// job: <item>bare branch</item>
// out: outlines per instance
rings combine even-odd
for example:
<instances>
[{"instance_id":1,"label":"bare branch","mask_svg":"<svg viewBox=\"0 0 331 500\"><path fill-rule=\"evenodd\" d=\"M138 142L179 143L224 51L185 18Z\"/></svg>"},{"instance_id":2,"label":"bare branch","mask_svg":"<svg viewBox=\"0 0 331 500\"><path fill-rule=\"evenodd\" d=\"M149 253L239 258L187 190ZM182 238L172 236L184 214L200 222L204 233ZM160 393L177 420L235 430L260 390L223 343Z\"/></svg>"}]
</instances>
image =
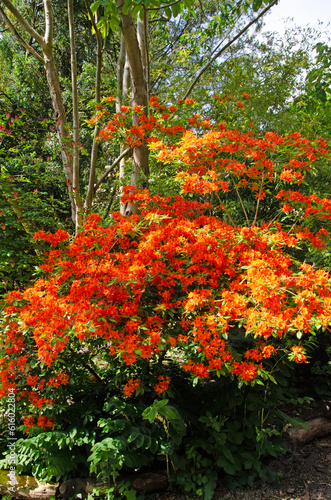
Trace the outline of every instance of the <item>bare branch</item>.
<instances>
[{"instance_id":1,"label":"bare branch","mask_svg":"<svg viewBox=\"0 0 331 500\"><path fill-rule=\"evenodd\" d=\"M44 65L44 61L43 57L39 55L37 51L24 40L17 31L7 16L4 11L0 5L0 14L4 21L11 31L18 42L27 50L38 60Z\"/></svg>"},{"instance_id":2,"label":"bare branch","mask_svg":"<svg viewBox=\"0 0 331 500\"><path fill-rule=\"evenodd\" d=\"M219 196L217 192L215 190L215 193L220 203L221 209L226 213L230 220L234 228L237 230L237 227L235 223L227 210L224 205Z\"/></svg>"},{"instance_id":3,"label":"bare branch","mask_svg":"<svg viewBox=\"0 0 331 500\"><path fill-rule=\"evenodd\" d=\"M85 5L88 13L89 18L91 21L96 36L98 48L98 54L100 50L101 52L103 50L99 48L102 47L102 40L101 34L99 28L98 28L96 23L95 18L91 10L88 0L83 0L85 1Z\"/></svg>"},{"instance_id":4,"label":"bare branch","mask_svg":"<svg viewBox=\"0 0 331 500\"><path fill-rule=\"evenodd\" d=\"M253 227L255 227L257 219L259 207L260 201L262 197L262 192L264 181L265 175L265 171L263 170L261 182L259 190L258 198L257 202L255 215L254 220L252 226Z\"/></svg>"},{"instance_id":5,"label":"bare branch","mask_svg":"<svg viewBox=\"0 0 331 500\"><path fill-rule=\"evenodd\" d=\"M248 226L250 226L250 224L246 210L241 196L240 195L238 188L232 175L230 175L231 178L233 182L236 192L241 204L242 208L244 212L245 216Z\"/></svg>"},{"instance_id":6,"label":"bare branch","mask_svg":"<svg viewBox=\"0 0 331 500\"><path fill-rule=\"evenodd\" d=\"M130 152L130 148L128 148L121 153L121 154L104 173L94 187L95 193L102 183L112 171L118 164L121 160L123 158Z\"/></svg>"},{"instance_id":7,"label":"bare branch","mask_svg":"<svg viewBox=\"0 0 331 500\"><path fill-rule=\"evenodd\" d=\"M152 11L164 9L168 7L170 7L181 2L183 0L177 0L169 4L158 7L151 7L145 9L148 11Z\"/></svg>"},{"instance_id":8,"label":"bare branch","mask_svg":"<svg viewBox=\"0 0 331 500\"><path fill-rule=\"evenodd\" d=\"M27 32L37 41L42 48L43 48L45 43L43 38L28 22L22 15L14 6L11 2L10 0L1 0L1 3L4 4L13 15L19 23L24 29ZM48 1L50 0L46 0L44 1Z\"/></svg>"},{"instance_id":9,"label":"bare branch","mask_svg":"<svg viewBox=\"0 0 331 500\"><path fill-rule=\"evenodd\" d=\"M271 4L266 7L258 16L251 21L233 38L212 57L205 65L200 71L188 89L186 93L183 98L184 101L189 95L203 74L220 55L226 50L239 38L254 24L273 6L280 0L274 0Z\"/></svg>"}]
</instances>

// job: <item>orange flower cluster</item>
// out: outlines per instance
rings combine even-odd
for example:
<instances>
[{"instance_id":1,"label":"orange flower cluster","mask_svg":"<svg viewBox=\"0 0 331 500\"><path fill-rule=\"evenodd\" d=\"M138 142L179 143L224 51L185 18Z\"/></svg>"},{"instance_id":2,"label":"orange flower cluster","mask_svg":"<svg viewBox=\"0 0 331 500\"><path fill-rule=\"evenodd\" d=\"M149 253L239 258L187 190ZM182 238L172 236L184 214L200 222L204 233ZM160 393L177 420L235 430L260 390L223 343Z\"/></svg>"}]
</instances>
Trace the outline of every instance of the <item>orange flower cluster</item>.
<instances>
[{"instance_id":1,"label":"orange flower cluster","mask_svg":"<svg viewBox=\"0 0 331 500\"><path fill-rule=\"evenodd\" d=\"M64 230L58 230L55 234L49 233L51 232L45 233L44 231L40 231L36 233L35 232L34 239L42 239L47 242L51 243L52 246L56 246L59 243L64 241L68 239L69 237L68 233Z\"/></svg>"},{"instance_id":2,"label":"orange flower cluster","mask_svg":"<svg viewBox=\"0 0 331 500\"><path fill-rule=\"evenodd\" d=\"M159 394L160 395L167 391L169 387L170 383L170 377L161 375L161 376L158 377L158 382L154 387L155 392Z\"/></svg>"},{"instance_id":3,"label":"orange flower cluster","mask_svg":"<svg viewBox=\"0 0 331 500\"><path fill-rule=\"evenodd\" d=\"M0 395L5 396L7 387L14 387L19 398L44 420L26 418L25 424L48 428L54 421L45 419L45 406L55 401L59 390L70 386L71 370L69 358L82 347L99 352L95 370L104 370L117 363L119 374L116 390L130 398L138 388L153 387L156 394L162 394L170 388L170 378L161 374L155 385L155 373L138 378L147 363L159 373L165 354L176 352L175 357L184 370L201 379L220 375L236 377L243 383L253 383L257 377L268 378L267 359L278 356L280 351L296 362L305 362L304 340L317 327L327 328L331 321L331 285L328 273L305 264L298 265L287 250L297 246L302 238L308 237L303 228L297 228L294 234L288 235L277 222L258 226L256 221L239 228L232 219L227 222L211 214L211 203L188 200L183 196L167 197L153 196L146 190L137 190L131 186L124 189L123 202L139 203L140 214L128 218L114 212L110 226L104 226L99 215L90 215L83 230L62 250L52 249L42 267L45 275L23 292L13 292L7 296L0 346ZM140 108L122 110L103 132L103 138L108 139L117 127L125 127L126 116L136 114L138 124L124 133L132 147L147 138L159 161L178 164L178 177L185 193L207 194L213 192L220 196L228 191L251 188L260 203L265 193L265 185L277 179L299 183L318 155L325 154L323 142L318 142L318 148L298 134L282 137L268 132L262 139L219 125L212 128L209 121L195 115L193 129L170 123L171 118L144 115ZM279 199L306 206L306 216L330 216L329 200L303 196L293 190L279 193ZM69 236L60 230L53 236L40 231L36 236L55 246ZM172 116L176 109L165 106L153 97L150 104L156 112ZM323 228L318 234L309 236L316 246L329 235ZM287 157L285 164L278 163L277 153L284 146ZM91 373L87 371L86 376L90 382Z\"/></svg>"},{"instance_id":4,"label":"orange flower cluster","mask_svg":"<svg viewBox=\"0 0 331 500\"><path fill-rule=\"evenodd\" d=\"M204 215L205 206L182 198L170 199L151 198L146 191L139 194L142 215L126 218L114 213L114 224L107 228L102 226L99 216L91 215L84 229L64 251L51 250L44 269L49 274L23 293L14 292L7 297L7 333L2 342L9 354L0 361L2 386L17 384L19 397L27 397L36 408L43 408L48 401L42 394L68 383L70 374L48 375L46 384L26 370L26 366L43 364L52 372L56 367L57 358L66 356L70 345L78 340L85 345L99 340L109 358L120 359L125 367L136 366L145 360L151 361L175 346L183 352L182 367L202 379L214 373L229 373L249 382L264 371L263 360L276 355L279 348L284 348L282 339L286 337L289 353L294 353L297 331L308 334L318 323L327 327L331 319L331 293L328 273L305 264L294 272L292 258L282 249L298 241L275 227L234 228L217 218ZM239 354L230 342L232 334L239 335L238 324L255 340L255 346ZM122 390L127 397L131 396L141 384L140 379L131 378ZM169 388L170 379L161 375L154 389L160 395ZM36 347L27 352L27 328ZM306 359L301 349L294 358L301 362ZM131 199L135 192L130 189L127 196Z\"/></svg>"},{"instance_id":5,"label":"orange flower cluster","mask_svg":"<svg viewBox=\"0 0 331 500\"><path fill-rule=\"evenodd\" d=\"M37 426L42 429L44 429L44 430L53 428L55 424L55 420L54 419L50 419L47 415L40 415L37 419L33 416L25 416L23 420L23 424L27 427L27 432L29 432L29 429L34 427Z\"/></svg>"},{"instance_id":6,"label":"orange flower cluster","mask_svg":"<svg viewBox=\"0 0 331 500\"><path fill-rule=\"evenodd\" d=\"M126 397L130 397L139 387L141 383L140 379L133 379L131 378L128 382L123 388L123 391Z\"/></svg>"}]
</instances>

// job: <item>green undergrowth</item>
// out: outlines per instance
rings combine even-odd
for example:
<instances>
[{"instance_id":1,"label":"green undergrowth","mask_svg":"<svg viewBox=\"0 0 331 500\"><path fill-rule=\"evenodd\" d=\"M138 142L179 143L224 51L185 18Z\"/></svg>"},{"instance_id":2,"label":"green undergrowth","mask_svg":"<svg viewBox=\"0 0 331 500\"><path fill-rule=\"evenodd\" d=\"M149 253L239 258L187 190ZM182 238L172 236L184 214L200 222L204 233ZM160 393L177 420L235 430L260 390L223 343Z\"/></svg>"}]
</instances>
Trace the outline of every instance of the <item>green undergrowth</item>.
<instances>
[{"instance_id":1,"label":"green undergrowth","mask_svg":"<svg viewBox=\"0 0 331 500\"><path fill-rule=\"evenodd\" d=\"M264 481L273 476L268 468L269 458L278 456L286 451L281 438L281 433L286 423L297 424L297 420L289 418L283 411L277 410L280 404L297 403L288 385L290 372L288 366L284 364L278 369L277 384L271 382L265 385L243 386L239 389L237 383L230 379L207 380L194 386L182 372L171 373L174 389L168 399L149 400L145 395L125 399L118 394L106 395L104 399L92 391L86 394L85 399L68 406L59 417L60 423L55 430L43 431L35 428L29 436L23 435L16 443L16 451L19 458L16 472L23 474L31 474L40 480L49 480L63 481L71 477L84 477L93 476L101 480L111 480L112 484L107 494L109 498L142 498L122 479L127 476L148 471L166 472L171 486L179 487L189 498L196 494L204 500L211 500L217 484L221 483L231 488L247 485L252 486L257 479ZM8 468L8 461L4 457L0 463L2 468ZM1 451L5 452L6 444L3 438Z\"/></svg>"}]
</instances>

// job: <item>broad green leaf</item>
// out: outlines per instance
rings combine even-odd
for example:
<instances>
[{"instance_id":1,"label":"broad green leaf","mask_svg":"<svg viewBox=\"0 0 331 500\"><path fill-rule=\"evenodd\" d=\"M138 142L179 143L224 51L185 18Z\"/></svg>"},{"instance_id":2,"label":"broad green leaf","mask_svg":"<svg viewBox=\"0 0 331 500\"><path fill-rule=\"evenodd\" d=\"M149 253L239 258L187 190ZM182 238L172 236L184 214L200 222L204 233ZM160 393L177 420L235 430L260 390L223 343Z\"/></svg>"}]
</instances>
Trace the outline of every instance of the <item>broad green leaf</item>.
<instances>
[{"instance_id":1,"label":"broad green leaf","mask_svg":"<svg viewBox=\"0 0 331 500\"><path fill-rule=\"evenodd\" d=\"M173 16L176 17L178 16L181 11L181 7L179 3L175 4L171 6Z\"/></svg>"},{"instance_id":2,"label":"broad green leaf","mask_svg":"<svg viewBox=\"0 0 331 500\"><path fill-rule=\"evenodd\" d=\"M101 2L102 1L98 0L92 4L91 7L91 11L94 15L95 13L98 9L101 4Z\"/></svg>"},{"instance_id":3,"label":"broad green leaf","mask_svg":"<svg viewBox=\"0 0 331 500\"><path fill-rule=\"evenodd\" d=\"M230 449L226 447L224 447L223 446L222 451L227 459L232 463L234 464L235 462L233 455Z\"/></svg>"}]
</instances>

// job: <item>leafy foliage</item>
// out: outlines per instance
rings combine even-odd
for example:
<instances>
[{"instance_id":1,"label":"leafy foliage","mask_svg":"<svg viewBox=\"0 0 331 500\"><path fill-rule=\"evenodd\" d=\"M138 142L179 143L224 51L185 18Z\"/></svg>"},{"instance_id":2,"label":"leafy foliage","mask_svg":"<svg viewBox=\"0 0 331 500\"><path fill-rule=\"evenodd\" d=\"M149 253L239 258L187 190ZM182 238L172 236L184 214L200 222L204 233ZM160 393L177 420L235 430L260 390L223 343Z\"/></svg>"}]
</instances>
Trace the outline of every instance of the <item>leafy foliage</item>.
<instances>
[{"instance_id":1,"label":"leafy foliage","mask_svg":"<svg viewBox=\"0 0 331 500\"><path fill-rule=\"evenodd\" d=\"M53 230L66 223L66 219L69 215L68 202L65 193L65 182L63 173L57 162L57 150L53 151L51 147L41 152L39 142L31 131L28 140L24 137L27 124L25 112L21 110L14 117L8 112L0 117L0 156L2 165L0 180L0 224L1 229L0 238L0 295L14 288L27 286L30 280L34 278L35 269L40 261L40 253L42 249L33 239L34 234L41 226L48 230ZM47 131L52 125L45 119L39 126Z\"/></svg>"}]
</instances>

